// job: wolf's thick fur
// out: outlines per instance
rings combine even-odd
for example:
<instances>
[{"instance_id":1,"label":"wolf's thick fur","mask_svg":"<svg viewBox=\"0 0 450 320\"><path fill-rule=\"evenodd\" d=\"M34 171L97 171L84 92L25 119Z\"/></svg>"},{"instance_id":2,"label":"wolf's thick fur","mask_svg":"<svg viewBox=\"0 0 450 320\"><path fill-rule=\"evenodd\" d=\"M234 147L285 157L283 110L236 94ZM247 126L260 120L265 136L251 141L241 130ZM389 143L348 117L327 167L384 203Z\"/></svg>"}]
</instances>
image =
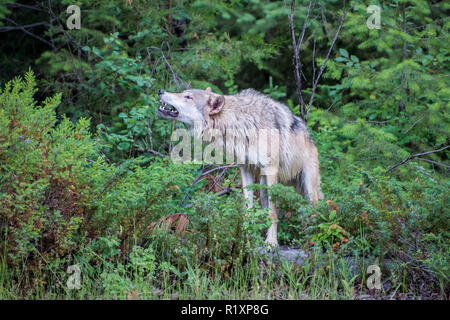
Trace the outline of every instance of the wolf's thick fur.
<instances>
[{"instance_id":1,"label":"wolf's thick fur","mask_svg":"<svg viewBox=\"0 0 450 320\"><path fill-rule=\"evenodd\" d=\"M160 90L159 96L163 103L173 106L175 110L171 111L160 107L157 112L160 117L177 120L186 123L191 129L200 122L201 126L201 133L205 140L210 140L212 136L218 133L224 136L234 135L234 140L227 140L226 151L232 150L238 159L243 159L240 165L244 195L253 206L253 191L246 189L247 185L258 182L269 186L277 182L295 186L297 192L307 195L310 201L314 203L323 197L320 187L320 181L318 152L303 120L292 114L288 107L252 89L245 90L235 95L221 95L213 93L209 87L207 90L188 89L180 93L170 93ZM268 196L266 192L261 192L261 204L270 209L273 224L268 231L266 242L277 247L277 213L275 205ZM263 132L272 132L277 132L277 144L274 143L273 135L268 137L269 150L261 155L255 148Z\"/></svg>"}]
</instances>

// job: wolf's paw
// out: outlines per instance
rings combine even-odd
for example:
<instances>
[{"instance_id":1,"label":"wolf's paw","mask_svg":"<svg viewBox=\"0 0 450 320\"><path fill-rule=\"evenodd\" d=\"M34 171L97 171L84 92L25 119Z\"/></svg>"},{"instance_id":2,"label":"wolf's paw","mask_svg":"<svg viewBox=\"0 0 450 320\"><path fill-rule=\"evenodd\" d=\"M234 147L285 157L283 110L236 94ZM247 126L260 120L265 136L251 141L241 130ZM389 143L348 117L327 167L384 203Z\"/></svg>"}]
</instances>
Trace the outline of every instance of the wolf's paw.
<instances>
[{"instance_id":1,"label":"wolf's paw","mask_svg":"<svg viewBox=\"0 0 450 320\"><path fill-rule=\"evenodd\" d=\"M260 255L273 258L277 253L279 248L278 246L274 246L273 244L264 243L263 245L258 247L257 250L257 251Z\"/></svg>"},{"instance_id":2,"label":"wolf's paw","mask_svg":"<svg viewBox=\"0 0 450 320\"><path fill-rule=\"evenodd\" d=\"M274 250L277 248L278 248L278 243L276 238L274 239L270 237L267 237L265 241L266 248L267 246L268 248L268 249L273 251Z\"/></svg>"},{"instance_id":3,"label":"wolf's paw","mask_svg":"<svg viewBox=\"0 0 450 320\"><path fill-rule=\"evenodd\" d=\"M273 250L277 248L278 246L277 235L276 226L272 225L268 230L265 242L266 246L267 246Z\"/></svg>"}]
</instances>

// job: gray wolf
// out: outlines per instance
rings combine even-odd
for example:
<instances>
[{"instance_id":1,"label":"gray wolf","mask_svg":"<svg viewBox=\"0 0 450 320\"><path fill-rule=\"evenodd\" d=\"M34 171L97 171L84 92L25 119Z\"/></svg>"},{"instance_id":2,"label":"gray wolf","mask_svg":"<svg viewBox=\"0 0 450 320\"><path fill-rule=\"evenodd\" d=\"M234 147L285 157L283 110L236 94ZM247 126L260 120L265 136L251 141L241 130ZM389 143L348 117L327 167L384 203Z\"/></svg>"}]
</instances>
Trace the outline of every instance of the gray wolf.
<instances>
[{"instance_id":1,"label":"gray wolf","mask_svg":"<svg viewBox=\"0 0 450 320\"><path fill-rule=\"evenodd\" d=\"M200 133L205 139L211 141L213 136L219 134L227 137L225 144L226 153L234 153L238 160L242 180L243 192L249 206L253 206L253 191L245 188L249 185L256 182L269 186L278 182L295 187L296 191L304 195L314 204L323 197L320 187L320 181L318 151L303 120L293 114L288 107L252 89L245 90L235 95L223 95L212 92L209 87L205 90L189 89L179 93L170 93L160 89L158 93L162 105L158 109L158 116L167 119L176 120L184 123L191 129L197 124L201 125ZM266 243L274 247L278 246L277 235L277 208L265 190L260 195L261 205L269 208L272 224L267 232ZM267 148L262 152L258 152L263 131L271 133L264 135L262 147L268 137ZM229 135L234 138L228 140Z\"/></svg>"}]
</instances>

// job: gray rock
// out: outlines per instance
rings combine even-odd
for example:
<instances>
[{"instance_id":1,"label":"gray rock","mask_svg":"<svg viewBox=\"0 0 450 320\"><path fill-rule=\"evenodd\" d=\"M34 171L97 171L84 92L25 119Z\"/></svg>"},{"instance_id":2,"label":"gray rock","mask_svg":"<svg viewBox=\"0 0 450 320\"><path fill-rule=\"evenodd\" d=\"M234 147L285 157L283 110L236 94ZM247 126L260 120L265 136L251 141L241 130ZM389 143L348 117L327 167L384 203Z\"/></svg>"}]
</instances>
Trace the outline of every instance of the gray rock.
<instances>
[{"instance_id":1,"label":"gray rock","mask_svg":"<svg viewBox=\"0 0 450 320\"><path fill-rule=\"evenodd\" d=\"M304 263L309 256L305 251L298 249L294 248L290 248L287 246L281 246L273 250L270 250L264 247L259 247L257 251L263 258L267 258L277 260L284 260L290 263L294 263L300 265L304 264Z\"/></svg>"}]
</instances>

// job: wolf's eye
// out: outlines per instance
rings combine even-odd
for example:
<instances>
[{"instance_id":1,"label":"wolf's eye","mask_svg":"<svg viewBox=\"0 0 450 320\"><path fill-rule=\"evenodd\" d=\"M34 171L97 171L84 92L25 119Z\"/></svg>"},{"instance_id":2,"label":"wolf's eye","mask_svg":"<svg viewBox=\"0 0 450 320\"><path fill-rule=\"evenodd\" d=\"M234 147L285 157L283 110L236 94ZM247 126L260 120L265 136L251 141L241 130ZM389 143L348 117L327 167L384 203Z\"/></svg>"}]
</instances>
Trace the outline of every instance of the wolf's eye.
<instances>
[{"instance_id":1,"label":"wolf's eye","mask_svg":"<svg viewBox=\"0 0 450 320\"><path fill-rule=\"evenodd\" d=\"M192 97L190 96L185 96L186 99L192 99Z\"/></svg>"}]
</instances>

